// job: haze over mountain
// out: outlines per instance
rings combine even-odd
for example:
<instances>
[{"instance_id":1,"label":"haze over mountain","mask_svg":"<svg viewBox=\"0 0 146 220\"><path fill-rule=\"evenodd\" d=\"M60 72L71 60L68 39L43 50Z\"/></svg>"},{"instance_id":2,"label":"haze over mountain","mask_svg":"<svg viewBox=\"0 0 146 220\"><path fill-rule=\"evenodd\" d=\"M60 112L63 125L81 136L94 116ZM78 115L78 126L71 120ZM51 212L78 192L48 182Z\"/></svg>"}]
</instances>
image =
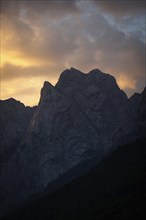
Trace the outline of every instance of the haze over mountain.
<instances>
[{"instance_id":1,"label":"haze over mountain","mask_svg":"<svg viewBox=\"0 0 146 220\"><path fill-rule=\"evenodd\" d=\"M24 105L12 99L5 101L1 101L1 107L3 128L1 132L1 136L3 145L1 150L3 159L1 166L1 179L0 188L2 212L5 213L7 209L10 209L22 202L32 194L42 192L50 182L56 179L74 167L87 160L97 158L97 162L110 150L114 147L120 145L123 138L127 143L131 139L135 139L144 135L146 128L145 111L146 113L145 96L146 90L141 94L135 95L129 100L126 95L118 86L114 77L99 70L95 69L86 74L78 70L72 68L64 71L60 76L58 83L54 86L46 81L41 91L40 101L37 107L33 108L24 107ZM141 129L139 133L136 130Z\"/></svg>"}]
</instances>

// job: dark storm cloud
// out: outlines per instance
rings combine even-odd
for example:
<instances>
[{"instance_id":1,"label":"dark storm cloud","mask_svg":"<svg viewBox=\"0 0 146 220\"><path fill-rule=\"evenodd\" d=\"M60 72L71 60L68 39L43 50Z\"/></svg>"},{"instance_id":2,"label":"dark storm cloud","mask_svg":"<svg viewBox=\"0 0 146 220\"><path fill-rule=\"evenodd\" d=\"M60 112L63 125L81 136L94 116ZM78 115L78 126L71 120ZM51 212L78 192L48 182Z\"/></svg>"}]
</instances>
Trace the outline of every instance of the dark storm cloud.
<instances>
[{"instance_id":1,"label":"dark storm cloud","mask_svg":"<svg viewBox=\"0 0 146 220\"><path fill-rule=\"evenodd\" d=\"M141 13L144 12L146 5L146 4L145 0L111 0L105 1L91 0L104 11L112 14L113 15L118 16L122 16L132 14L136 15Z\"/></svg>"}]
</instances>

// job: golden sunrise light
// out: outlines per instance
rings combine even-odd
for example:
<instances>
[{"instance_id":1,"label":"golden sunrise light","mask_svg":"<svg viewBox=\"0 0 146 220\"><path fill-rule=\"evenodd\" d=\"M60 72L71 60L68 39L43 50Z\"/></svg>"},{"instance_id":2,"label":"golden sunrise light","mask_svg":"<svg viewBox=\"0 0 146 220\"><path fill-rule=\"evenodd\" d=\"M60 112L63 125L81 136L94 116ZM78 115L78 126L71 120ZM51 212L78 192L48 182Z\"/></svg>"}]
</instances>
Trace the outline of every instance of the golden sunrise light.
<instances>
[{"instance_id":1,"label":"golden sunrise light","mask_svg":"<svg viewBox=\"0 0 146 220\"><path fill-rule=\"evenodd\" d=\"M131 219L136 216L138 220L146 218L145 190L146 170L146 86L146 0L0 0L0 114L0 219L15 220L31 219L42 220L76 220Z\"/></svg>"},{"instance_id":2,"label":"golden sunrise light","mask_svg":"<svg viewBox=\"0 0 146 220\"><path fill-rule=\"evenodd\" d=\"M118 14L100 2L90 1L73 1L69 3L68 1L62 1L62 4L58 4L52 1L15 1L2 1L1 8L1 95L1 99L6 99L10 97L16 98L26 105L34 105L38 103L40 90L44 81L49 81L55 85L62 71L67 68L74 67L86 73L92 69L97 68L104 72L108 72L116 78L118 84L129 96L136 92L141 92L144 86L145 64L145 15L141 9L140 13L130 12L129 19L127 23L122 19L126 19L126 11ZM118 17L118 23L115 22Z\"/></svg>"},{"instance_id":3,"label":"golden sunrise light","mask_svg":"<svg viewBox=\"0 0 146 220\"><path fill-rule=\"evenodd\" d=\"M136 88L136 80L132 78L130 78L126 75L129 75L127 74L123 75L119 75L117 79L117 82L120 88L124 90L124 89L129 88L133 90L137 89Z\"/></svg>"}]
</instances>

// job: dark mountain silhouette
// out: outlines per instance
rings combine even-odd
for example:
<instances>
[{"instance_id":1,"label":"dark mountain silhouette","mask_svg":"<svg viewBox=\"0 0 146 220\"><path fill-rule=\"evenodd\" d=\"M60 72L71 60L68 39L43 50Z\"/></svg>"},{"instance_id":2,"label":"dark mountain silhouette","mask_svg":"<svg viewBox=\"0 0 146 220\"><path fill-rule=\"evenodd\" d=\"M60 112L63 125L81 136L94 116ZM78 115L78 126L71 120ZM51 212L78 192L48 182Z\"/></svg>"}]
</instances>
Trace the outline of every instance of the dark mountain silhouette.
<instances>
[{"instance_id":1,"label":"dark mountain silhouette","mask_svg":"<svg viewBox=\"0 0 146 220\"><path fill-rule=\"evenodd\" d=\"M42 192L50 186L50 191L80 175L93 166L109 152L120 144L125 143L138 138L144 136L146 127L145 114L145 89L142 94L136 95L129 100L126 95L118 86L114 77L97 69L93 70L86 75L78 70L72 68L66 70L62 73L56 86L52 86L49 82L45 82L41 92L40 101L37 108L27 108L13 99L11 101L11 105L5 101L1 101L2 117L3 127L7 128L2 130L3 145L2 148L9 156L3 156L3 163L1 169L0 191L1 197L0 203L1 207L1 214L5 214L6 210L11 210L24 201L33 194L38 194ZM12 109L13 114L9 113L5 114L5 109ZM5 130L10 144L6 144ZM62 179L59 185L57 182L60 175ZM62 176L68 172L66 180ZM48 185L52 182L52 186Z\"/></svg>"},{"instance_id":2,"label":"dark mountain silhouette","mask_svg":"<svg viewBox=\"0 0 146 220\"><path fill-rule=\"evenodd\" d=\"M0 164L2 165L9 160L16 151L16 149L22 138L26 129L27 129L31 119L33 115L36 108L37 107L29 108L31 107L26 107L20 102L12 98L5 100L0 100L0 141L1 145L0 150Z\"/></svg>"},{"instance_id":3,"label":"dark mountain silhouette","mask_svg":"<svg viewBox=\"0 0 146 220\"><path fill-rule=\"evenodd\" d=\"M50 194L34 202L27 204L16 212L7 217L6 220L13 219L34 219L38 220L42 219L44 220L48 219L59 220L79 220L83 219L86 220L121 219L123 220L136 218L141 220L146 218L146 165L145 161L146 155L146 138L142 138L118 148L114 152L84 175L80 177Z\"/></svg>"}]
</instances>

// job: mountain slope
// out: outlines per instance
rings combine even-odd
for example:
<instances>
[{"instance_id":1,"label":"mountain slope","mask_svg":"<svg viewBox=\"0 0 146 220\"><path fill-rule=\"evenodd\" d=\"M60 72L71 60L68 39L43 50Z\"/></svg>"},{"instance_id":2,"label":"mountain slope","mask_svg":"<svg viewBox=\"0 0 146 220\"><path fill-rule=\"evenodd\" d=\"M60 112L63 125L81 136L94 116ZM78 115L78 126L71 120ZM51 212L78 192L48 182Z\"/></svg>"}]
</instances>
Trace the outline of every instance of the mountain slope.
<instances>
[{"instance_id":1,"label":"mountain slope","mask_svg":"<svg viewBox=\"0 0 146 220\"><path fill-rule=\"evenodd\" d=\"M70 70L66 70L62 73L56 86L52 86L49 82L45 82L41 92L40 102L25 133L21 139L19 146L7 164L3 167L2 172L0 186L1 200L0 202L3 212L22 202L32 194L44 191L48 184L67 172L72 168L85 161L96 157L99 159L105 155L113 145L117 146L124 137L128 134L137 126L135 122L135 116L129 111L130 103L124 92L120 90L115 79L111 75L104 73L97 69L90 71L87 75L78 70L71 68Z\"/></svg>"},{"instance_id":2,"label":"mountain slope","mask_svg":"<svg viewBox=\"0 0 146 220\"><path fill-rule=\"evenodd\" d=\"M132 116L133 114L133 121L135 125L130 133L126 135L123 141L122 140L119 142L124 143L124 141L126 141L125 143L129 142L138 138L144 137L146 133L146 87L145 87L141 94L136 93L129 99L130 105L129 111Z\"/></svg>"},{"instance_id":3,"label":"mountain slope","mask_svg":"<svg viewBox=\"0 0 146 220\"><path fill-rule=\"evenodd\" d=\"M146 138L136 140L136 141L121 147L111 153L111 155L87 173L81 177L64 186L53 193L31 204L29 204L11 215L8 219L43 219L64 220L68 219L72 220L77 219L91 220L100 219L130 219L135 217L139 219L144 219L146 216L146 165L145 161L146 155L146 146L145 148Z\"/></svg>"},{"instance_id":4,"label":"mountain slope","mask_svg":"<svg viewBox=\"0 0 146 220\"><path fill-rule=\"evenodd\" d=\"M0 139L1 143L0 152L0 161L1 165L7 162L12 156L16 151L16 149L25 132L28 127L33 114L35 110L35 107L31 108L30 107L26 107L20 102L12 98L9 99L1 101L0 99Z\"/></svg>"}]
</instances>

